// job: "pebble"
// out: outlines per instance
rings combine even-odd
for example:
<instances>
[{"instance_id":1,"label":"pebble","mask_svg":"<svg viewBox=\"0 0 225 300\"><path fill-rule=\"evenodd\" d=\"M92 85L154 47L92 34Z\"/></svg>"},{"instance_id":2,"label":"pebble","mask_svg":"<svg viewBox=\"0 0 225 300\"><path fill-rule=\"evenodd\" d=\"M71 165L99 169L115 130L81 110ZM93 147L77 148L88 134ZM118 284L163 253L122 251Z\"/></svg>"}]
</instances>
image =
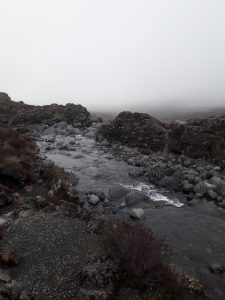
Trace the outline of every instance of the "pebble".
<instances>
[{"instance_id":1,"label":"pebble","mask_svg":"<svg viewBox=\"0 0 225 300\"><path fill-rule=\"evenodd\" d=\"M130 216L134 218L139 219L144 215L144 210L141 208L135 208L131 210Z\"/></svg>"}]
</instances>

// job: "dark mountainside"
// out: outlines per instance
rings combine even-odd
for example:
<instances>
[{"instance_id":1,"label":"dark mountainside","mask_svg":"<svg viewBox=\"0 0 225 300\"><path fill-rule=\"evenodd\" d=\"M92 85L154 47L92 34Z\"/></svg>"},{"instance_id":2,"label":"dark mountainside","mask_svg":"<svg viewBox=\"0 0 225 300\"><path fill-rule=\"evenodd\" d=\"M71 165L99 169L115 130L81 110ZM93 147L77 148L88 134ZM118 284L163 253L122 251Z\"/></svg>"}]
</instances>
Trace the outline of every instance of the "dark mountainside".
<instances>
[{"instance_id":1,"label":"dark mountainside","mask_svg":"<svg viewBox=\"0 0 225 300\"><path fill-rule=\"evenodd\" d=\"M122 112L113 120L106 123L89 113L86 108L76 104L35 106L13 101L4 93L0 93L0 238L0 299L23 300L36 299L40 300L57 299L96 300L115 299L146 300L225 299L225 144L225 117L215 117L203 119L192 119L185 122L161 122L147 114Z\"/></svg>"}]
</instances>

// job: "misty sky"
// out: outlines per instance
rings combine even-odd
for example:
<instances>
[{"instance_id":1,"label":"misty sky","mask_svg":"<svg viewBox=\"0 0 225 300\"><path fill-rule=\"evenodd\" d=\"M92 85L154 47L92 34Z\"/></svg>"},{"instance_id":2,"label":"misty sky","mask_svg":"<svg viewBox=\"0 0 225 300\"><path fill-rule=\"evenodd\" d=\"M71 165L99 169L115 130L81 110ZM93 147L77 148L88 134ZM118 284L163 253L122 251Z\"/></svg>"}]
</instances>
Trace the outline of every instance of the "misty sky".
<instances>
[{"instance_id":1,"label":"misty sky","mask_svg":"<svg viewBox=\"0 0 225 300\"><path fill-rule=\"evenodd\" d=\"M149 107L167 105L225 105L225 0L38 0L0 0L0 91L5 91L15 100L23 100L28 103L38 104L75 102L87 106L90 110L107 109L130 109L134 106L144 105Z\"/></svg>"}]
</instances>

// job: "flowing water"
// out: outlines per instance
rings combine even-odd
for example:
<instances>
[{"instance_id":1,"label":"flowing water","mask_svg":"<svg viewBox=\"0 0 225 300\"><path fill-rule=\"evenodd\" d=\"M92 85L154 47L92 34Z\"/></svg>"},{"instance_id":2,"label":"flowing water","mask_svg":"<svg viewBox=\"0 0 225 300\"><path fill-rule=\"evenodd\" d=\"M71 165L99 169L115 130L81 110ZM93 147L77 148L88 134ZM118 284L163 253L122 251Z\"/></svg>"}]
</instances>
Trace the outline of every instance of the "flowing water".
<instances>
[{"instance_id":1,"label":"flowing water","mask_svg":"<svg viewBox=\"0 0 225 300\"><path fill-rule=\"evenodd\" d=\"M169 195L168 191L159 190L153 185L148 183L146 179L143 177L134 178L129 175L130 165L119 157L112 154L107 147L104 147L97 143L93 138L89 138L81 135L76 135L75 137L58 135L56 137L44 136L37 143L41 151L41 155L53 161L58 165L76 174L79 179L79 183L77 189L82 192L97 190L105 192L107 196L110 189L115 186L121 185L130 190L135 190L142 191L154 201L163 201L168 205L173 205L179 207L183 205L175 196Z\"/></svg>"}]
</instances>

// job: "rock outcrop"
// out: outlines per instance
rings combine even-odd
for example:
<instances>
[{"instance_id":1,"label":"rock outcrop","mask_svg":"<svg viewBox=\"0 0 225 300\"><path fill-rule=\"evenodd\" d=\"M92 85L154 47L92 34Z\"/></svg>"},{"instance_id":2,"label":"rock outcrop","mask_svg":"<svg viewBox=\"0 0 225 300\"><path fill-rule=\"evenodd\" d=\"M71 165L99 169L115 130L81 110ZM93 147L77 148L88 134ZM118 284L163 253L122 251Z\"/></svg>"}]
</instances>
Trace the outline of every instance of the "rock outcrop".
<instances>
[{"instance_id":1,"label":"rock outcrop","mask_svg":"<svg viewBox=\"0 0 225 300\"><path fill-rule=\"evenodd\" d=\"M140 149L143 153L149 153L152 151L163 151L167 142L167 133L166 129L162 126L161 122L147 114L141 113L121 112L111 123L107 125L103 125L100 129L97 135L97 139L105 138L111 141L116 141L121 143L130 147L136 147Z\"/></svg>"},{"instance_id":2,"label":"rock outcrop","mask_svg":"<svg viewBox=\"0 0 225 300\"><path fill-rule=\"evenodd\" d=\"M8 95L4 93L0 93L0 117L3 122L7 124L14 125L26 125L45 124L50 125L61 122L65 122L75 127L84 128L89 127L92 123L92 118L90 114L85 107L81 105L77 105L70 103L63 105L54 104L41 106L36 106L24 104L23 102L16 102L12 101Z\"/></svg>"},{"instance_id":3,"label":"rock outcrop","mask_svg":"<svg viewBox=\"0 0 225 300\"><path fill-rule=\"evenodd\" d=\"M169 136L168 151L178 154L183 154L190 157L194 158L217 159L225 159L225 117L220 117L214 118L202 119L194 119L190 120L185 124L180 125L178 124L171 124L171 130Z\"/></svg>"}]
</instances>

